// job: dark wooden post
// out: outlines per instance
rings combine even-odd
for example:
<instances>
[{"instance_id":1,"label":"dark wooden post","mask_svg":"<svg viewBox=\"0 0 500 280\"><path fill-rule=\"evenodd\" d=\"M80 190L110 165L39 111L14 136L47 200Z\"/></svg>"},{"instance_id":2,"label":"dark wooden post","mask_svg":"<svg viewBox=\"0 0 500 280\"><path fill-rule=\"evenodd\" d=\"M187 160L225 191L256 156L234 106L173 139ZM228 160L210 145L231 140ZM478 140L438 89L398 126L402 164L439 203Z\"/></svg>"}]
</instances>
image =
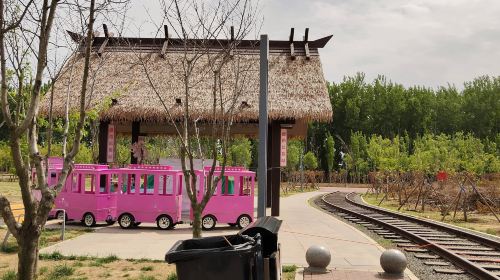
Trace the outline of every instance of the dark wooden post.
<instances>
[{"instance_id":1,"label":"dark wooden post","mask_svg":"<svg viewBox=\"0 0 500 280\"><path fill-rule=\"evenodd\" d=\"M101 164L107 164L107 155L108 133L108 129L110 122L108 121L100 121L99 126L98 145L99 143L98 156L98 163ZM106 175L101 175L100 178L100 186L105 186L106 182Z\"/></svg>"},{"instance_id":2,"label":"dark wooden post","mask_svg":"<svg viewBox=\"0 0 500 280\"><path fill-rule=\"evenodd\" d=\"M139 121L136 121L132 122L132 139L131 144L138 142L140 134L140 123ZM132 151L131 153L131 164L137 164L137 161L138 163L136 156L135 158Z\"/></svg>"},{"instance_id":3,"label":"dark wooden post","mask_svg":"<svg viewBox=\"0 0 500 280\"><path fill-rule=\"evenodd\" d=\"M280 121L273 121L271 127L271 132L272 136L270 144L271 148L271 152L269 155L271 158L271 171L272 175L271 184L272 193L271 195L272 199L271 208L271 216L279 216L280 210L280 191L281 175L280 158L281 148L280 150L281 143L281 139L280 134L281 130Z\"/></svg>"},{"instance_id":4,"label":"dark wooden post","mask_svg":"<svg viewBox=\"0 0 500 280\"><path fill-rule=\"evenodd\" d=\"M109 121L100 121L99 126L98 147L98 163L103 164L107 164L107 151L108 135L108 131Z\"/></svg>"}]
</instances>

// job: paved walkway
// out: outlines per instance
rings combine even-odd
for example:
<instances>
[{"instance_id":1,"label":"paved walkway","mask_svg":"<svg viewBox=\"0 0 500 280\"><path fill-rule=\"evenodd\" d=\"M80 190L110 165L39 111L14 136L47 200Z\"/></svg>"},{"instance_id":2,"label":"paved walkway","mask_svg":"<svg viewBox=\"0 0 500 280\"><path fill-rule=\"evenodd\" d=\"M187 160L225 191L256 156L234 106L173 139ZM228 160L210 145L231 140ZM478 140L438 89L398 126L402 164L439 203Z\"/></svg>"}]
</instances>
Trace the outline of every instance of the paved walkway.
<instances>
[{"instance_id":1,"label":"paved walkway","mask_svg":"<svg viewBox=\"0 0 500 280\"><path fill-rule=\"evenodd\" d=\"M353 268L367 270L378 270L381 251L376 243L368 237L356 229L336 219L320 210L308 205L308 200L324 192L313 192L294 195L282 200L282 213L281 218L283 222L280 232L279 238L282 246L282 262L285 264L295 264L303 266L307 266L305 259L306 250L312 245L322 245L330 249L332 256L331 267L340 268Z\"/></svg>"},{"instance_id":2,"label":"paved walkway","mask_svg":"<svg viewBox=\"0 0 500 280\"><path fill-rule=\"evenodd\" d=\"M379 259L382 249L371 239L356 229L338 220L326 213L309 205L309 200L328 191L333 191L338 189L326 188L319 191L299 194L282 199L281 214L280 218L283 222L279 235L282 251L282 263L306 266L305 254L308 247L315 244L323 245L330 249L332 256L330 267L336 270L381 271L379 264ZM64 255L78 255L101 256L115 255L121 258L131 258L135 259L146 258L163 260L165 254L177 240L187 239L191 238L191 228L186 225L179 225L175 230L165 231L157 230L153 224L146 224L136 229L130 230L123 230L116 226L101 228L95 231L61 243L42 249L42 254L57 251ZM221 227L215 231L204 232L204 236L232 234L238 231L229 227ZM338 188L343 191L352 191L352 189ZM353 189L362 192L367 191L363 189Z\"/></svg>"}]
</instances>

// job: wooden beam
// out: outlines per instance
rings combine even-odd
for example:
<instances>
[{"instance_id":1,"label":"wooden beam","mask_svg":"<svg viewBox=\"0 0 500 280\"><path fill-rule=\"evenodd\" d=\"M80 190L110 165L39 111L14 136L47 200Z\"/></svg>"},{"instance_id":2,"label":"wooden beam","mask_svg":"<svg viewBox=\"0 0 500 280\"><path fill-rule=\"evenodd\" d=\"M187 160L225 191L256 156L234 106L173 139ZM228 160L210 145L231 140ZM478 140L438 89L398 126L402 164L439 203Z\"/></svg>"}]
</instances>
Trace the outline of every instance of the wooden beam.
<instances>
[{"instance_id":1,"label":"wooden beam","mask_svg":"<svg viewBox=\"0 0 500 280\"><path fill-rule=\"evenodd\" d=\"M294 60L296 58L294 50L294 28L291 28L289 40L290 44L290 51L291 59Z\"/></svg>"},{"instance_id":2,"label":"wooden beam","mask_svg":"<svg viewBox=\"0 0 500 280\"><path fill-rule=\"evenodd\" d=\"M305 49L306 59L310 59L310 55L308 41L309 28L306 28L305 30L304 43L305 43L304 45Z\"/></svg>"},{"instance_id":3,"label":"wooden beam","mask_svg":"<svg viewBox=\"0 0 500 280\"><path fill-rule=\"evenodd\" d=\"M109 37L108 29L106 24L103 24L104 33L105 35L105 39L99 48L97 54L101 57L109 41Z\"/></svg>"},{"instance_id":4,"label":"wooden beam","mask_svg":"<svg viewBox=\"0 0 500 280\"><path fill-rule=\"evenodd\" d=\"M168 46L168 41L169 37L168 30L168 26L166 25L164 25L165 38L163 44L160 54L160 55L162 58L166 58L166 53Z\"/></svg>"}]
</instances>

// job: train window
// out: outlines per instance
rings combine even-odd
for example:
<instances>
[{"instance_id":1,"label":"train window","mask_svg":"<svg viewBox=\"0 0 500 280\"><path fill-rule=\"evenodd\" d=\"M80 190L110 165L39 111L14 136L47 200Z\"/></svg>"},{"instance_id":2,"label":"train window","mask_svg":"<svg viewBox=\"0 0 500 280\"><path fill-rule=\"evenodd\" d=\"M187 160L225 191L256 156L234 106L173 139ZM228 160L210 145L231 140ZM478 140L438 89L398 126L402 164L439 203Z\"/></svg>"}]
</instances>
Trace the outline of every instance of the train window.
<instances>
[{"instance_id":1,"label":"train window","mask_svg":"<svg viewBox=\"0 0 500 280\"><path fill-rule=\"evenodd\" d=\"M72 174L68 176L70 177L69 180L70 180L69 185L70 183L69 189L74 193L78 193L80 192L80 188L79 179L81 175L79 174Z\"/></svg>"},{"instance_id":2,"label":"train window","mask_svg":"<svg viewBox=\"0 0 500 280\"><path fill-rule=\"evenodd\" d=\"M155 175L143 174L140 176L140 193L143 194L153 194L154 192L154 181Z\"/></svg>"},{"instance_id":3,"label":"train window","mask_svg":"<svg viewBox=\"0 0 500 280\"><path fill-rule=\"evenodd\" d=\"M94 175L92 174L83 174L83 181L85 193L94 193L94 186L95 182L94 179Z\"/></svg>"},{"instance_id":4,"label":"train window","mask_svg":"<svg viewBox=\"0 0 500 280\"><path fill-rule=\"evenodd\" d=\"M118 174L111 174L110 177L110 193L113 193L117 191L118 190L118 186L119 176Z\"/></svg>"},{"instance_id":5,"label":"train window","mask_svg":"<svg viewBox=\"0 0 500 280\"><path fill-rule=\"evenodd\" d=\"M244 176L246 177L241 177L240 194L240 195L245 196L250 196L251 194L251 187L252 181L251 177L248 177Z\"/></svg>"},{"instance_id":6,"label":"train window","mask_svg":"<svg viewBox=\"0 0 500 280\"><path fill-rule=\"evenodd\" d=\"M158 194L161 195L172 195L173 193L173 176L163 175L162 174L159 178L158 189Z\"/></svg>"},{"instance_id":7,"label":"train window","mask_svg":"<svg viewBox=\"0 0 500 280\"><path fill-rule=\"evenodd\" d=\"M125 193L129 194L133 194L135 193L136 181L136 174L123 174L122 177L122 192ZM138 183L140 184L140 180Z\"/></svg>"},{"instance_id":8,"label":"train window","mask_svg":"<svg viewBox=\"0 0 500 280\"><path fill-rule=\"evenodd\" d=\"M235 177L233 176L224 176L221 181L221 195L227 196L231 196L234 195L235 185Z\"/></svg>"}]
</instances>

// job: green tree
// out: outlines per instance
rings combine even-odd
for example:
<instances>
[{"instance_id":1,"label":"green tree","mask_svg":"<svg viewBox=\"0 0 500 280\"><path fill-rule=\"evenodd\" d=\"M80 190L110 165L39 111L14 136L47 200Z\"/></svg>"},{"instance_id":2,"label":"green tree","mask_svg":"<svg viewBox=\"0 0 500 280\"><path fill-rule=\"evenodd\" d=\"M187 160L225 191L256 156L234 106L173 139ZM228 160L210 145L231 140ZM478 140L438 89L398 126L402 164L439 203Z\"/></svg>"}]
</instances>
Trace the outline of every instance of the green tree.
<instances>
[{"instance_id":1,"label":"green tree","mask_svg":"<svg viewBox=\"0 0 500 280\"><path fill-rule=\"evenodd\" d=\"M229 152L228 163L229 165L238 166L243 166L248 168L250 166L252 158L251 151L251 141L247 138L241 137L234 140L229 148Z\"/></svg>"},{"instance_id":2,"label":"green tree","mask_svg":"<svg viewBox=\"0 0 500 280\"><path fill-rule=\"evenodd\" d=\"M325 153L323 153L324 157L324 161L326 162L327 172L328 177L330 182L330 175L334 168L335 164L335 150L336 152L335 146L335 142L333 136L329 133L327 133L327 136L324 143L324 149Z\"/></svg>"},{"instance_id":3,"label":"green tree","mask_svg":"<svg viewBox=\"0 0 500 280\"><path fill-rule=\"evenodd\" d=\"M355 179L359 183L362 174L366 174L369 169L368 157L367 152L367 140L363 133L358 131L351 134L350 140L350 144L348 152L345 156L344 160L346 164L347 169Z\"/></svg>"},{"instance_id":4,"label":"green tree","mask_svg":"<svg viewBox=\"0 0 500 280\"><path fill-rule=\"evenodd\" d=\"M309 151L304 156L303 160L304 168L307 170L316 170L318 167L318 162L317 158L314 154L313 152Z\"/></svg>"},{"instance_id":5,"label":"green tree","mask_svg":"<svg viewBox=\"0 0 500 280\"><path fill-rule=\"evenodd\" d=\"M299 140L290 140L289 142L288 140L287 151L287 165L286 169L290 171L294 171L299 169L300 162L300 158L303 151L303 142Z\"/></svg>"}]
</instances>

